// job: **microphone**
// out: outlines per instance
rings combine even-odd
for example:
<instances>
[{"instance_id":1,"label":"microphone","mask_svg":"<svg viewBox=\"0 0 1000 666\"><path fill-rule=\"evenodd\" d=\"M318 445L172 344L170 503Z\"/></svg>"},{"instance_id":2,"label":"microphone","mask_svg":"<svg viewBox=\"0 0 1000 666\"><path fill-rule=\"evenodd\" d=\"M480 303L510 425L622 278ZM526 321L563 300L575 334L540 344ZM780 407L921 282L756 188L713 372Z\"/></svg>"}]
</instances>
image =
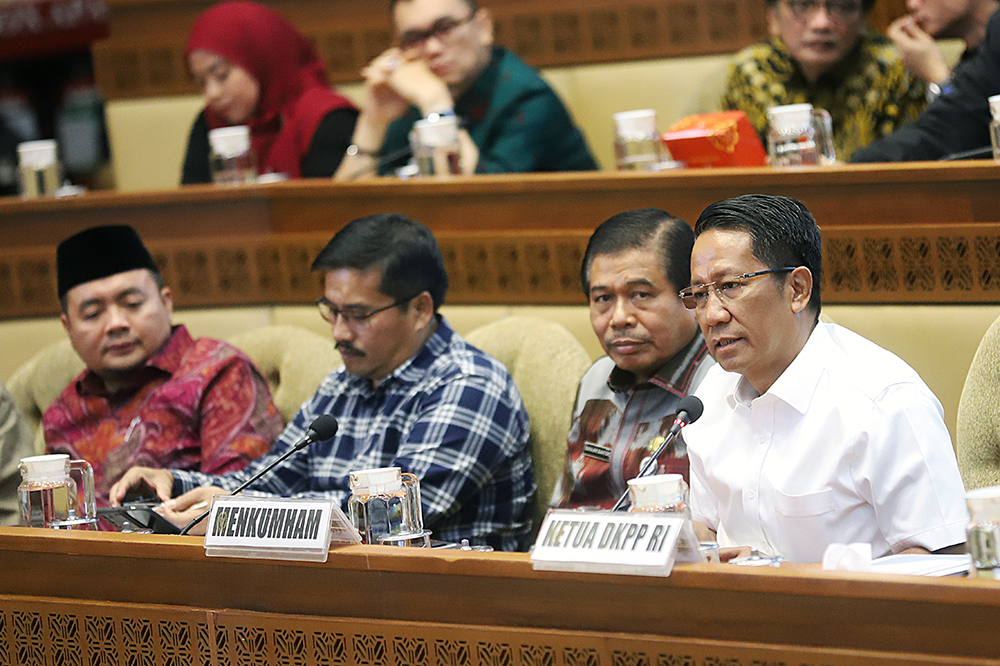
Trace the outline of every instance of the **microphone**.
<instances>
[{"instance_id":1,"label":"microphone","mask_svg":"<svg viewBox=\"0 0 1000 666\"><path fill-rule=\"evenodd\" d=\"M678 409L673 422L663 442L640 470L635 478L640 478L647 475L649 471L655 467L659 457L670 443L674 440L682 428L696 421L701 417L704 410L704 406L701 400L695 396L689 395L681 399L678 404ZM611 511L617 511L622 509L628 496L628 490L626 490L611 509Z\"/></svg>"},{"instance_id":2,"label":"microphone","mask_svg":"<svg viewBox=\"0 0 1000 666\"><path fill-rule=\"evenodd\" d=\"M299 441L294 444L281 456L266 466L229 494L231 496L238 494L265 475L293 454L305 448L316 441L324 441L332 438L336 435L338 428L338 421L333 415L325 414L316 418L309 427L308 431ZM186 535L196 525L209 515L211 507L189 523L180 531L179 535Z\"/></svg>"}]
</instances>

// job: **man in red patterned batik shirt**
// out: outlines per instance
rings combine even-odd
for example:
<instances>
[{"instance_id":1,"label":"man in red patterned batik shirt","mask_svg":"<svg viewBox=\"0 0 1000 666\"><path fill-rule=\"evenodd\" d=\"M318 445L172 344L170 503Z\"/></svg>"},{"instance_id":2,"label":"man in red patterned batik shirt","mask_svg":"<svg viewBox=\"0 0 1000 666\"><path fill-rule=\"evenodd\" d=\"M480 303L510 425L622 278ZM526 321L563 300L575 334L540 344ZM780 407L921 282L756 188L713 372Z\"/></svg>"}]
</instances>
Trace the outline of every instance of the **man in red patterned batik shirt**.
<instances>
[{"instance_id":1,"label":"man in red patterned batik shirt","mask_svg":"<svg viewBox=\"0 0 1000 666\"><path fill-rule=\"evenodd\" d=\"M68 453L73 459L84 459L93 464L98 503L106 506L108 489L129 468L138 465L220 474L244 468L250 461L266 452L281 431L281 417L272 401L266 381L243 353L225 342L204 338L194 340L183 325L172 326L172 295L136 231L127 225L90 228L63 241L57 249L58 290L62 308L61 320L73 346L88 368L68 385L42 417L47 453Z\"/></svg>"}]
</instances>

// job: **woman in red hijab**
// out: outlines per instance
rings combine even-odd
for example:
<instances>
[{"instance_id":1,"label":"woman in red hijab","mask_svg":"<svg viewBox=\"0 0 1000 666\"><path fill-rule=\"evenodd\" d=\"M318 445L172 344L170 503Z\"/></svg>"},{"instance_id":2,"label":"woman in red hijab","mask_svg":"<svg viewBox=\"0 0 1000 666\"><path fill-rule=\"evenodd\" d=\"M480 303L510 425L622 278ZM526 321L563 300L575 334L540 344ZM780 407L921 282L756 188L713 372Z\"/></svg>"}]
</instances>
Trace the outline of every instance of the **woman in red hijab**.
<instances>
[{"instance_id":1,"label":"woman in red hijab","mask_svg":"<svg viewBox=\"0 0 1000 666\"><path fill-rule=\"evenodd\" d=\"M207 105L192 127L182 173L182 184L210 182L208 130L220 127L248 124L259 173L284 173L290 178L332 176L351 142L357 112L349 100L331 90L327 83L323 65L310 43L287 20L270 8L245 0L234 0L215 5L201 14L192 28L185 51L190 70L202 88Z\"/></svg>"}]
</instances>

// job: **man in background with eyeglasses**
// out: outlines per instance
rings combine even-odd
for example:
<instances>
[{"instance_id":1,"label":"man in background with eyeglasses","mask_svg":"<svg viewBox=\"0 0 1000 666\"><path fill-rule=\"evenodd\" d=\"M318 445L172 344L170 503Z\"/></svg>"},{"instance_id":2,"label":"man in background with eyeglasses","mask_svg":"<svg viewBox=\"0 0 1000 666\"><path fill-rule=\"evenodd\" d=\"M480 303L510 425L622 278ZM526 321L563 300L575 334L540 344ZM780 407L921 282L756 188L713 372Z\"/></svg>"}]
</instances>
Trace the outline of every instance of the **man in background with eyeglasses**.
<instances>
[{"instance_id":1,"label":"man in background with eyeglasses","mask_svg":"<svg viewBox=\"0 0 1000 666\"><path fill-rule=\"evenodd\" d=\"M391 10L396 36L394 45L371 62L364 71L365 96L350 147L335 177L346 180L376 172L387 175L408 162L411 130L419 119L436 122L456 115L459 121L460 162L463 174L593 170L597 168L584 137L553 90L541 78L537 72L504 48L493 45L493 19L475 0L391 0Z\"/></svg>"},{"instance_id":2,"label":"man in background with eyeglasses","mask_svg":"<svg viewBox=\"0 0 1000 666\"><path fill-rule=\"evenodd\" d=\"M876 0L767 0L771 39L740 51L731 67L722 103L723 109L744 111L757 131L764 137L768 127L767 109L774 106L803 103L827 110L831 115L836 153L839 160L847 161L855 151L917 117L926 104L926 87L923 81L907 72L892 44L868 25L867 15Z\"/></svg>"},{"instance_id":3,"label":"man in background with eyeglasses","mask_svg":"<svg viewBox=\"0 0 1000 666\"><path fill-rule=\"evenodd\" d=\"M695 236L687 223L660 209L640 209L617 214L600 225L589 240L581 268L581 284L589 302L591 324L607 356L597 360L581 380L568 441L566 465L554 491L551 504L558 507L610 509L667 435L681 399L694 391L712 363L692 312L685 308L676 292L690 283L690 256ZM688 479L688 456L683 437L678 437L659 457L649 473L679 473Z\"/></svg>"},{"instance_id":4,"label":"man in background with eyeglasses","mask_svg":"<svg viewBox=\"0 0 1000 666\"><path fill-rule=\"evenodd\" d=\"M820 322L821 238L814 218L800 202L783 196L748 195L711 204L696 222L690 286L679 293L686 306L693 309L711 354L717 361L695 393L705 403L703 416L684 430L691 462L691 507L702 538L717 537L722 546L746 546L793 561L819 561L830 543L869 543L874 558L892 553L937 551L964 543L967 516L963 485L939 401L911 367L893 354L841 326Z\"/></svg>"},{"instance_id":5,"label":"man in background with eyeglasses","mask_svg":"<svg viewBox=\"0 0 1000 666\"><path fill-rule=\"evenodd\" d=\"M335 438L314 443L261 478L250 490L279 496L335 498L345 510L350 496L349 471L397 466L419 478L424 522L437 539L511 550L526 549L535 484L528 446L528 417L512 379L503 364L465 342L437 312L447 292L447 277L437 242L427 228L400 215L378 214L355 220L339 231L313 262L313 270L324 271L325 294L317 302L321 316L328 321L345 366L331 373L288 425L269 452L243 473L219 475L134 468L111 491L112 502L120 502L128 488L145 480L163 500L185 493L165 504L164 515L182 526L202 512L198 505L223 491L234 489L300 441L318 415L333 414L340 424Z\"/></svg>"}]
</instances>

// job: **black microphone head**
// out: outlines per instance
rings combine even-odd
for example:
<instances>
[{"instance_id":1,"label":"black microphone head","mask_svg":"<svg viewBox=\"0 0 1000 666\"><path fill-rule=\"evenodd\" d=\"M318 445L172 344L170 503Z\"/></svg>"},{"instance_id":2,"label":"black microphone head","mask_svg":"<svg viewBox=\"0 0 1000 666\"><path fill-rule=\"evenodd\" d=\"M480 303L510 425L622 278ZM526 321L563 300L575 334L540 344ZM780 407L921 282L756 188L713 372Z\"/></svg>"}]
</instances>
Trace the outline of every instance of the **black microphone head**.
<instances>
[{"instance_id":1,"label":"black microphone head","mask_svg":"<svg viewBox=\"0 0 1000 666\"><path fill-rule=\"evenodd\" d=\"M338 430L338 421L332 414L324 414L317 417L312 423L309 428L309 441L325 441L334 437Z\"/></svg>"},{"instance_id":2,"label":"black microphone head","mask_svg":"<svg viewBox=\"0 0 1000 666\"><path fill-rule=\"evenodd\" d=\"M686 412L687 416L685 420L687 425L696 421L701 417L704 410L703 402L697 397L693 395L687 395L678 402L677 413Z\"/></svg>"}]
</instances>

